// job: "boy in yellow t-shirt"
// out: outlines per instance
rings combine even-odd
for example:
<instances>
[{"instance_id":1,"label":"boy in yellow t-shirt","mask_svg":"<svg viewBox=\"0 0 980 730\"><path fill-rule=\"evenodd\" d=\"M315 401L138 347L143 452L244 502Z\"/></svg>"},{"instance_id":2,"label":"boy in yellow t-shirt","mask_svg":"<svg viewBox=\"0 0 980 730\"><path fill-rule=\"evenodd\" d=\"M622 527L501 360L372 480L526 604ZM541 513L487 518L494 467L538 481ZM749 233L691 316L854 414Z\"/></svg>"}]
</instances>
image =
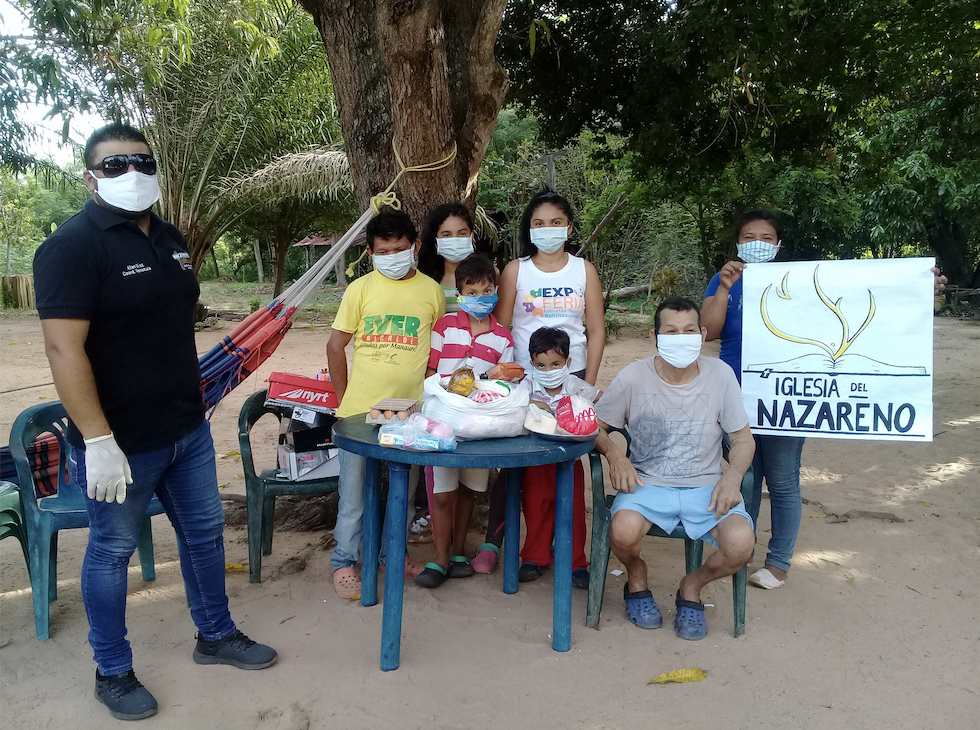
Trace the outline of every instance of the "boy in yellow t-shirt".
<instances>
[{"instance_id":1,"label":"boy in yellow t-shirt","mask_svg":"<svg viewBox=\"0 0 980 730\"><path fill-rule=\"evenodd\" d=\"M434 325L445 312L445 295L440 284L415 270L415 258L421 245L415 228L407 213L385 209L366 226L367 245L375 270L351 283L343 297L327 347L327 359L332 382L340 403L337 415L340 419L363 414L383 398L420 398L430 351L430 337ZM341 450L338 516L334 534L337 544L331 558L335 591L341 598L348 599L361 592L360 581L354 569L358 559L363 527L365 458ZM413 504L418 467L412 467L409 482L408 505ZM406 558L406 577L414 578L422 569ZM345 348L353 338L355 347L349 373Z\"/></svg>"}]
</instances>

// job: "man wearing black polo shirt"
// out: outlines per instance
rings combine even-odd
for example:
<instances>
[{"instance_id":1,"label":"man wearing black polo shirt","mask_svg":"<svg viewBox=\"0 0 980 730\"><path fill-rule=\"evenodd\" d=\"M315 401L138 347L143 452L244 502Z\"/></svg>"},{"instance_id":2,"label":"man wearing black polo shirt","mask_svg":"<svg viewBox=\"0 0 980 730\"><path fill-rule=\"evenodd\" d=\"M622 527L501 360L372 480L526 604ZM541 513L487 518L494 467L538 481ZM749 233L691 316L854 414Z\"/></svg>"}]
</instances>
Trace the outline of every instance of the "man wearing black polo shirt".
<instances>
[{"instance_id":1,"label":"man wearing black polo shirt","mask_svg":"<svg viewBox=\"0 0 980 730\"><path fill-rule=\"evenodd\" d=\"M117 719L139 719L156 713L157 702L136 678L125 623L128 563L138 543L140 525L153 493L159 497L174 528L191 615L199 631L192 659L199 664L229 664L245 669L262 669L277 661L275 650L249 640L232 622L225 590L224 517L217 488L214 448L201 394L193 321L200 288L179 230L150 211L159 196L155 160L143 134L129 125L113 124L96 131L85 146L85 182L93 197L80 212L59 228L38 249L34 264L37 305L55 385L70 418L68 460L70 477L85 493L91 531L82 570L81 590L90 626L89 638L97 665L95 695Z\"/></svg>"}]
</instances>

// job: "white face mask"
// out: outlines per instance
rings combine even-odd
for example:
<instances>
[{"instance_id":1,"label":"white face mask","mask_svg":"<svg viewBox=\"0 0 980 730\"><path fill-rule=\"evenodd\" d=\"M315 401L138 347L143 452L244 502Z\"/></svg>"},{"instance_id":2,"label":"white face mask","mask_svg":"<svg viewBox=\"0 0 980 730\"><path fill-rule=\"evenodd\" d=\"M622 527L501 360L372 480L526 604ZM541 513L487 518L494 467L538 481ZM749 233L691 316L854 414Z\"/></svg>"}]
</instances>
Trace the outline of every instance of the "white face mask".
<instances>
[{"instance_id":1,"label":"white face mask","mask_svg":"<svg viewBox=\"0 0 980 730\"><path fill-rule=\"evenodd\" d=\"M551 254L557 252L567 240L568 232L567 227L541 227L530 229L530 239L532 244L540 251L547 254Z\"/></svg>"},{"instance_id":2,"label":"white face mask","mask_svg":"<svg viewBox=\"0 0 980 730\"><path fill-rule=\"evenodd\" d=\"M372 258L375 269L384 276L393 280L399 280L404 278L413 267L415 263L414 258L414 246L400 252L384 255L373 255Z\"/></svg>"},{"instance_id":3,"label":"white face mask","mask_svg":"<svg viewBox=\"0 0 980 730\"><path fill-rule=\"evenodd\" d=\"M569 372L567 364L558 369L547 371L535 370L533 379L544 388L556 388L561 386L565 381L569 374Z\"/></svg>"},{"instance_id":4,"label":"white face mask","mask_svg":"<svg viewBox=\"0 0 980 730\"><path fill-rule=\"evenodd\" d=\"M460 262L474 252L471 235L468 237L455 237L437 238L437 253L448 261L455 263Z\"/></svg>"},{"instance_id":5,"label":"white face mask","mask_svg":"<svg viewBox=\"0 0 980 730\"><path fill-rule=\"evenodd\" d=\"M779 245L758 240L745 243L741 243L737 244L738 257L745 263L761 263L773 261L778 251Z\"/></svg>"},{"instance_id":6,"label":"white face mask","mask_svg":"<svg viewBox=\"0 0 980 730\"><path fill-rule=\"evenodd\" d=\"M700 353L702 344L702 334L668 334L657 336L656 343L659 355L668 363L674 367L680 369L686 368L696 361Z\"/></svg>"},{"instance_id":7,"label":"white face mask","mask_svg":"<svg viewBox=\"0 0 980 730\"><path fill-rule=\"evenodd\" d=\"M97 192L100 199L113 208L133 213L146 213L159 200L160 192L156 175L149 175L133 170L114 178L101 177L95 177L94 172L89 171L97 181Z\"/></svg>"}]
</instances>

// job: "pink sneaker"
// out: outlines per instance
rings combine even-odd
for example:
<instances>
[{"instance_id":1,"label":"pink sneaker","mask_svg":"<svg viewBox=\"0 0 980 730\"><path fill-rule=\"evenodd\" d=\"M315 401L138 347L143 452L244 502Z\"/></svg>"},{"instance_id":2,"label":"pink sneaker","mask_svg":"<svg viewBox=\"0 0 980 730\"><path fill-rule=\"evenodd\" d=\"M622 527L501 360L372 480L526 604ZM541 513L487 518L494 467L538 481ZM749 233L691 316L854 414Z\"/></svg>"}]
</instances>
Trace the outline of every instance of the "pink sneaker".
<instances>
[{"instance_id":1,"label":"pink sneaker","mask_svg":"<svg viewBox=\"0 0 980 730\"><path fill-rule=\"evenodd\" d=\"M485 574L490 574L498 561L499 552L499 548L491 543L485 543L480 546L476 555L472 561L472 566L475 572Z\"/></svg>"}]
</instances>

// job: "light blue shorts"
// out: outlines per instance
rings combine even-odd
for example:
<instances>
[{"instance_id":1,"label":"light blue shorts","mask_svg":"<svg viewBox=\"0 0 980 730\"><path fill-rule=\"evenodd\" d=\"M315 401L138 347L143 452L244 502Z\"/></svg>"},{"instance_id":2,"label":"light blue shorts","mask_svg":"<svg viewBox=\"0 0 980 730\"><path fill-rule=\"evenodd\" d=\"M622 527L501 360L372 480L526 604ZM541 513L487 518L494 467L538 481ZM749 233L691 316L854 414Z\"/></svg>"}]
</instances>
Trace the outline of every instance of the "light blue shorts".
<instances>
[{"instance_id":1,"label":"light blue shorts","mask_svg":"<svg viewBox=\"0 0 980 730\"><path fill-rule=\"evenodd\" d=\"M720 519L716 519L714 511L707 510L714 486L681 488L647 485L637 488L635 493L617 493L611 508L612 515L623 509L635 511L669 535L680 523L691 540L703 540L717 548L717 543L710 533L722 520L733 515L742 515L752 527L753 523L745 509L744 500L731 509Z\"/></svg>"}]
</instances>

